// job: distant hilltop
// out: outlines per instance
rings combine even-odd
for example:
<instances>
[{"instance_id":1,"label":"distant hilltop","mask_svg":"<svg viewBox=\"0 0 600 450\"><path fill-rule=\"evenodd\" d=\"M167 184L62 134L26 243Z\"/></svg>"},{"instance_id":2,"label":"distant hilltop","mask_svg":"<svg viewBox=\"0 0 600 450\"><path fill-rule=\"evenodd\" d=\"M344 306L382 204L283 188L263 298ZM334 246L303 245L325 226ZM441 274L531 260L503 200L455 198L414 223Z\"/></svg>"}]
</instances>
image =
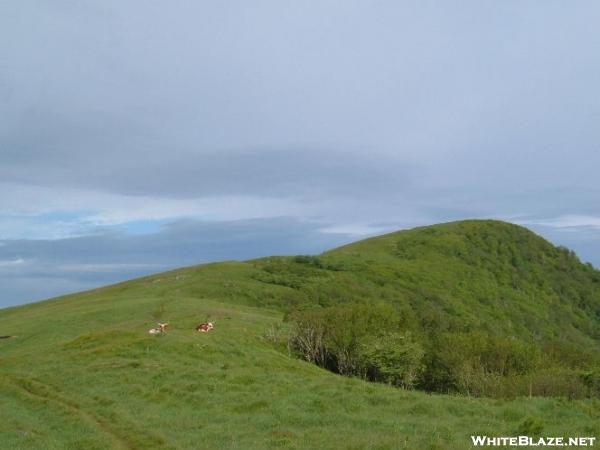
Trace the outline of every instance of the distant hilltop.
<instances>
[{"instance_id":1,"label":"distant hilltop","mask_svg":"<svg viewBox=\"0 0 600 450\"><path fill-rule=\"evenodd\" d=\"M463 449L474 435L493 432L500 436L527 435L590 436L599 434L597 404L600 393L600 271L580 262L573 252L553 245L524 227L498 221L470 220L416 228L367 239L320 254L213 263L184 268L37 303L0 310L0 335L13 337L0 340L0 397L8 413L0 426L0 439L7 448L274 448L347 448L343 442L351 442L354 448L434 448ZM211 332L198 332L198 324L211 324ZM431 429L441 430L432 445Z\"/></svg>"}]
</instances>

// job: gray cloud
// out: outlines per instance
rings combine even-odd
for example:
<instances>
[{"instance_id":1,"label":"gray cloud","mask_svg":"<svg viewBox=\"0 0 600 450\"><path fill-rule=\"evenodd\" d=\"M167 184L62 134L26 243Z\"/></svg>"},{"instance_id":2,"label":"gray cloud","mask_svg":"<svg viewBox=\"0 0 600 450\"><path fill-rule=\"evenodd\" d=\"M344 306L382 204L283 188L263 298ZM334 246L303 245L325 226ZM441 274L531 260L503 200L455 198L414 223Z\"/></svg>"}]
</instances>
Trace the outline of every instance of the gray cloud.
<instances>
[{"instance_id":1,"label":"gray cloud","mask_svg":"<svg viewBox=\"0 0 600 450\"><path fill-rule=\"evenodd\" d=\"M429 175L437 185L491 186L497 189L511 183L532 187L567 186L592 186L593 166L600 164L595 131L600 93L594 86L600 74L600 37L593 26L600 13L595 2L583 2L578 9L565 7L556 2L527 2L489 6L476 2L440 4L384 2L369 8L359 2L322 2L311 7L262 1L250 8L240 2L234 8L187 1L167 9L155 2L105 2L100 6L85 2L76 7L70 2L22 2L3 5L2 36L15 44L7 49L0 75L6 101L1 104L2 180L107 189L124 193L188 196L210 192L263 194L271 181L275 190L301 189L318 181L324 187L347 186L350 178L364 184L364 190L397 189L393 170L409 166L418 178Z\"/></svg>"},{"instance_id":2,"label":"gray cloud","mask_svg":"<svg viewBox=\"0 0 600 450\"><path fill-rule=\"evenodd\" d=\"M32 301L63 293L86 289L176 267L218 260L237 260L277 254L294 254L317 253L352 240L350 236L338 233L323 233L319 231L322 225L288 218L219 222L207 222L187 220L172 223L164 226L156 233L133 236L117 232L112 232L82 237L53 240L22 240L0 241L0 279L3 289L0 299L0 307L27 301Z\"/></svg>"},{"instance_id":3,"label":"gray cloud","mask_svg":"<svg viewBox=\"0 0 600 450\"><path fill-rule=\"evenodd\" d=\"M90 171L84 170L87 166L79 154L75 156L46 153L40 158L18 152L18 147L14 146L14 152L21 161L12 165L10 160L0 167L0 174L4 181L101 190L127 195L185 198L220 195L252 195L274 197L284 197L323 194L354 196L389 194L390 190L400 191L412 183L414 176L411 170L416 165L393 156L386 157L384 165L376 155L360 154L329 148L318 149L308 147L300 148L227 150L175 157L169 160L132 162L126 158L114 157L109 166Z\"/></svg>"},{"instance_id":4,"label":"gray cloud","mask_svg":"<svg viewBox=\"0 0 600 450\"><path fill-rule=\"evenodd\" d=\"M0 241L0 282L3 287L0 297L0 307L12 305L91 288L173 268L211 261L248 259L272 255L315 254L358 239L349 231L341 230L326 232L327 224L284 218L268 219L215 222L184 220L165 225L153 233L135 236L113 231L89 236L51 240L16 240ZM557 243L576 249L584 261L592 261L599 267L600 218L567 218L558 224L530 223L526 225ZM376 234L418 224L381 223L361 234Z\"/></svg>"},{"instance_id":5,"label":"gray cloud","mask_svg":"<svg viewBox=\"0 0 600 450\"><path fill-rule=\"evenodd\" d=\"M119 264L123 276L146 272L136 264L181 265L208 259L193 252L186 254L185 219L207 220L205 235L217 221L244 225L224 227L232 235L201 244L211 258L223 257L216 247L243 236L245 248L258 241L275 253L296 248L301 254L313 250L307 239L279 234L268 226L286 215L299 223L321 223L326 229L364 233L469 217L493 217L530 223L556 242L569 244L598 264L590 248L597 248L598 236L584 227L562 228L539 224L569 215L600 217L598 118L600 114L600 34L597 30L600 4L592 0L579 1L576 8L557 0L510 2L450 1L367 2L327 0L310 4L269 0L231 3L184 1L168 6L156 0L117 2L20 0L0 3L0 236L6 264L0 270L44 279L43 264L34 266L14 262L66 258L61 281L48 282L49 294L117 277L106 275L110 264ZM157 251L140 260L140 242L157 238L125 235L120 227L136 221L177 224L160 229L160 236L171 236L169 252L158 242L149 242ZM274 238L249 239L251 218L258 218ZM77 267L96 268L97 275L67 275ZM330 241L331 236L306 230L297 234ZM28 290L26 282L13 292Z\"/></svg>"}]
</instances>

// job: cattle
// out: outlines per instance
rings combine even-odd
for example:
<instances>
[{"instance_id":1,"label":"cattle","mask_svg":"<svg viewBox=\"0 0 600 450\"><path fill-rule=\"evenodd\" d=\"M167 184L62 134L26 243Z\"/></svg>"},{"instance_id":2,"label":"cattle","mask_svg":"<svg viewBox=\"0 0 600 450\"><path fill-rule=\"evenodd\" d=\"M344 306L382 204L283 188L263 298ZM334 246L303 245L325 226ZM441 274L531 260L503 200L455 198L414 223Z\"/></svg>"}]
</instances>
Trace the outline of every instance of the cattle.
<instances>
[{"instance_id":1,"label":"cattle","mask_svg":"<svg viewBox=\"0 0 600 450\"><path fill-rule=\"evenodd\" d=\"M211 322L206 322L208 323L203 323L201 324L196 327L196 331L201 332L208 332L214 329L214 324Z\"/></svg>"},{"instance_id":2,"label":"cattle","mask_svg":"<svg viewBox=\"0 0 600 450\"><path fill-rule=\"evenodd\" d=\"M158 328L154 328L149 330L149 334L154 335L165 333L168 325L168 323L158 323Z\"/></svg>"}]
</instances>

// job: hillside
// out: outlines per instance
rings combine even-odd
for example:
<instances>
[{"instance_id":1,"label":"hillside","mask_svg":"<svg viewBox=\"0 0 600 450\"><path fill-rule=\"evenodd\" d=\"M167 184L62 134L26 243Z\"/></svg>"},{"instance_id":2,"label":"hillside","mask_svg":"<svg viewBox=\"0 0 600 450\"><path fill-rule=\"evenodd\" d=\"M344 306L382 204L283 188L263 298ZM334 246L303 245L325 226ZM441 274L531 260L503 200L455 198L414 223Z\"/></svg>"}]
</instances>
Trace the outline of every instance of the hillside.
<instances>
[{"instance_id":1,"label":"hillside","mask_svg":"<svg viewBox=\"0 0 600 450\"><path fill-rule=\"evenodd\" d=\"M244 262L224 262L181 269L39 303L0 310L0 335L14 336L0 341L0 449L114 448L361 448L469 449L471 434L505 435L600 436L600 402L593 391L600 347L600 272L580 262L570 251L556 247L522 227L495 221L464 221L398 232L348 245L317 256L273 257ZM423 350L423 364L434 367L442 347L484 338L512 348L540 350L540 363L529 372L492 373L486 366L485 379L517 381L526 376L535 389L543 389L536 373L556 373L566 393L534 392L531 399L519 392L495 391L500 400L459 394L462 384L452 384L423 373L416 389L455 392L452 396L409 390L337 375L288 353L285 343L301 317L365 304L393 308L401 326ZM158 321L170 323L168 333L154 337L147 332ZM214 321L216 330L207 334L196 333L194 326L206 320Z\"/></svg>"},{"instance_id":2,"label":"hillside","mask_svg":"<svg viewBox=\"0 0 600 450\"><path fill-rule=\"evenodd\" d=\"M479 327L492 331L532 337L580 339L587 344L591 338L597 344L600 337L600 273L591 266L580 263L574 253L565 248L557 247L523 227L496 221L462 221L399 232L360 242L331 251L324 255L325 260L333 264L353 266L355 274L382 288L380 294L408 300L414 308L424 310L423 305L457 321L460 328Z\"/></svg>"},{"instance_id":3,"label":"hillside","mask_svg":"<svg viewBox=\"0 0 600 450\"><path fill-rule=\"evenodd\" d=\"M325 253L316 259L307 260L307 265L320 270L313 270L308 277L302 271L302 279L296 280L303 299L326 306L338 301L366 298L380 298L399 303L407 303L425 321L448 320L456 328L477 328L524 337L567 338L590 344L600 338L600 273L589 265L581 264L573 253L566 249L556 247L525 228L496 221L463 221L398 232L348 245ZM273 260L267 259L256 264L263 270L294 280L294 273L299 271L289 259ZM293 263L303 262L297 257Z\"/></svg>"},{"instance_id":4,"label":"hillside","mask_svg":"<svg viewBox=\"0 0 600 450\"><path fill-rule=\"evenodd\" d=\"M360 322L368 316L358 305L355 312L348 305L366 303L371 311L379 303L393 305L393 311L381 312L381 317L396 316L384 334L394 333L396 342L405 340L417 346L396 349L416 357L410 386L426 390L503 397L526 395L562 395L576 397L600 395L600 272L578 260L573 251L555 246L523 227L496 221L461 221L388 234L342 247L316 257L268 258L253 262L259 272L251 276L262 282L287 289L284 295L274 299L273 304L286 303L289 315L313 334L323 323L329 336L323 336L318 357L298 348L309 360L320 359L320 365L338 372L388 382L395 381L387 377L366 374L377 370L360 353L371 353L367 347L388 346L392 343L382 336L360 335ZM372 313L371 321L385 320ZM406 385L406 380L396 379L397 384Z\"/></svg>"}]
</instances>

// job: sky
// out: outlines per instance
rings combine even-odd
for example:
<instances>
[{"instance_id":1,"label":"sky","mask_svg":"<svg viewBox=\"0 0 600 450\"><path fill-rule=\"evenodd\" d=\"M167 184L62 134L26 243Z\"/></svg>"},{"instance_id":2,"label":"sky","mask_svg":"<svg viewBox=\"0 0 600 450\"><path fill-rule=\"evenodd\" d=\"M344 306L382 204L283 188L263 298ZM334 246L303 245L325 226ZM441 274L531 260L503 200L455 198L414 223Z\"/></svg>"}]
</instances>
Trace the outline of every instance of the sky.
<instances>
[{"instance_id":1,"label":"sky","mask_svg":"<svg viewBox=\"0 0 600 450\"><path fill-rule=\"evenodd\" d=\"M416 226L469 218L496 218L526 226L553 242L574 249L582 260L600 266L600 1L507 0L391 1L228 1L0 0L0 307L34 301L176 267L223 259L244 259L275 254L310 254L369 236Z\"/></svg>"}]
</instances>

